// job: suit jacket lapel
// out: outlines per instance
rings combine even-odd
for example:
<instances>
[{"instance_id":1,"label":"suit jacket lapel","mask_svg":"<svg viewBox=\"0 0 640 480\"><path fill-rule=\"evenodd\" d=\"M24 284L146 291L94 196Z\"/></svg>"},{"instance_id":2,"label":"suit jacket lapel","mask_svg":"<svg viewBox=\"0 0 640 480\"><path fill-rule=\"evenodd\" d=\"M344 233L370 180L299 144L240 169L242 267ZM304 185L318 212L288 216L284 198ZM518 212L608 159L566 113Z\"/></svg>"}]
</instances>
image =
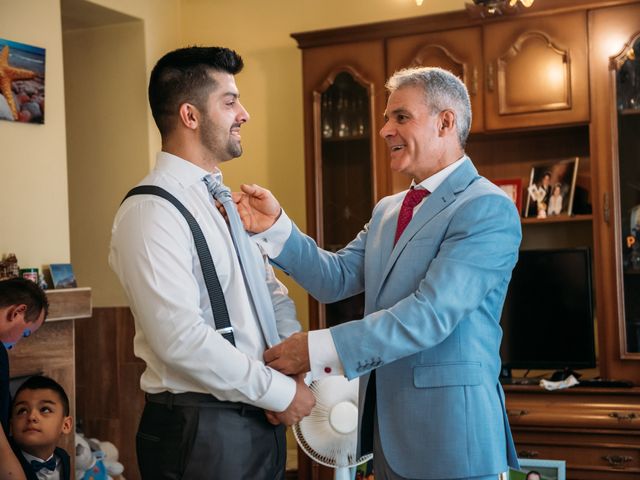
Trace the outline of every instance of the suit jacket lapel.
<instances>
[{"instance_id":1,"label":"suit jacket lapel","mask_svg":"<svg viewBox=\"0 0 640 480\"><path fill-rule=\"evenodd\" d=\"M374 298L378 298L380 292L392 268L409 241L414 237L417 232L436 216L440 212L454 201L457 194L465 189L477 175L477 171L468 158L464 163L448 176L433 193L429 195L410 222L394 247L393 240L400 208L404 196L399 196L399 203L385 214L383 226L383 240L381 240L381 257L390 251L390 255L380 278L380 282Z\"/></svg>"}]
</instances>

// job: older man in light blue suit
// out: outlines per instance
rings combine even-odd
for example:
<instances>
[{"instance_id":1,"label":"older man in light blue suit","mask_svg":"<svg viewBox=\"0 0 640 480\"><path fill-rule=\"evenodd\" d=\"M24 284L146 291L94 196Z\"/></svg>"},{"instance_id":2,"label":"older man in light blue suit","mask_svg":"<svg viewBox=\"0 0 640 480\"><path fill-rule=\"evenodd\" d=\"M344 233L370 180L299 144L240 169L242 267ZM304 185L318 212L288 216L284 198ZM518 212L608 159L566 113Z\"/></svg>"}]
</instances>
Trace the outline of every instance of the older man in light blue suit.
<instances>
[{"instance_id":1,"label":"older man in light blue suit","mask_svg":"<svg viewBox=\"0 0 640 480\"><path fill-rule=\"evenodd\" d=\"M390 148L391 168L413 178L411 190L384 198L374 208L371 220L351 243L337 253L325 252L294 226L268 191L256 186L243 186L244 195L236 196L248 230L256 232L266 231L256 236L274 262L321 302L334 302L365 291L365 317L333 328L295 335L264 354L269 365L291 375L311 370L315 377L341 373L350 379L360 377L360 453L373 451L376 479L496 479L500 473L518 465L504 405L504 395L498 380L500 367L499 348L502 334L499 322L506 291L517 257L521 236L519 215L510 198L479 174L463 150L471 123L470 101L465 87L454 75L436 68L420 68L398 72L388 81L389 97L382 134Z\"/></svg>"}]
</instances>

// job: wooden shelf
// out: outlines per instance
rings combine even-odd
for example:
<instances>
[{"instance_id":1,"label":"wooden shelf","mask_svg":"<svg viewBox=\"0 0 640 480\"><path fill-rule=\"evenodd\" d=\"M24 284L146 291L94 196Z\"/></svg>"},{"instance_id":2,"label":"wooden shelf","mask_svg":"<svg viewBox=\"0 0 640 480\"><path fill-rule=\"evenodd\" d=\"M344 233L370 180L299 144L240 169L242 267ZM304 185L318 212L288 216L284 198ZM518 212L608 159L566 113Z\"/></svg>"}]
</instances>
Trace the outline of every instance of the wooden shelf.
<instances>
[{"instance_id":1,"label":"wooden shelf","mask_svg":"<svg viewBox=\"0 0 640 480\"><path fill-rule=\"evenodd\" d=\"M628 108L630 109L626 109L620 110L618 111L620 115L640 115L640 108L632 108L634 109Z\"/></svg>"},{"instance_id":2,"label":"wooden shelf","mask_svg":"<svg viewBox=\"0 0 640 480\"><path fill-rule=\"evenodd\" d=\"M332 143L337 142L345 142L354 141L352 142L361 141L368 141L372 138L367 133L362 135L352 135L341 137L334 137L322 138L322 142L328 142Z\"/></svg>"},{"instance_id":3,"label":"wooden shelf","mask_svg":"<svg viewBox=\"0 0 640 480\"><path fill-rule=\"evenodd\" d=\"M52 290L47 290L46 292L49 302L49 314L47 318L47 322L90 317L92 313L91 292L91 287L83 287L81 288L76 288Z\"/></svg>"},{"instance_id":4,"label":"wooden shelf","mask_svg":"<svg viewBox=\"0 0 640 480\"><path fill-rule=\"evenodd\" d=\"M560 223L573 222L590 221L594 220L592 214L582 214L580 215L574 215L570 216L566 215L555 215L550 217L544 218L521 218L521 224L537 224Z\"/></svg>"}]
</instances>

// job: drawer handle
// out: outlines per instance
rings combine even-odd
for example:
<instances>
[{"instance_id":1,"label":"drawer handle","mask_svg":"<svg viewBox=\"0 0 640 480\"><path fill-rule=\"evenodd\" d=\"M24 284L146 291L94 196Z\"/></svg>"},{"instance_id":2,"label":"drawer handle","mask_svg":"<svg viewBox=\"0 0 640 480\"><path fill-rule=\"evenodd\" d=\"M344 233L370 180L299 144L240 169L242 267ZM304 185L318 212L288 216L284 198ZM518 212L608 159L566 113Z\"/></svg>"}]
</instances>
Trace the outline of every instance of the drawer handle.
<instances>
[{"instance_id":1,"label":"drawer handle","mask_svg":"<svg viewBox=\"0 0 640 480\"><path fill-rule=\"evenodd\" d=\"M631 421L639 417L638 416L638 415L634 412L626 414L624 413L613 412L609 414L609 417L617 419L620 422Z\"/></svg>"},{"instance_id":2,"label":"drawer handle","mask_svg":"<svg viewBox=\"0 0 640 480\"><path fill-rule=\"evenodd\" d=\"M539 457L539 452L535 451L523 450L519 451L518 452L518 457L521 458L526 458L530 459Z\"/></svg>"},{"instance_id":3,"label":"drawer handle","mask_svg":"<svg viewBox=\"0 0 640 480\"><path fill-rule=\"evenodd\" d=\"M633 457L628 456L612 455L602 456L602 459L607 461L609 465L615 468L624 468L625 466L624 464L631 462L633 459Z\"/></svg>"},{"instance_id":4,"label":"drawer handle","mask_svg":"<svg viewBox=\"0 0 640 480\"><path fill-rule=\"evenodd\" d=\"M524 416L529 414L529 411L527 410L507 410L507 415L511 417L511 416L515 417L519 417Z\"/></svg>"}]
</instances>

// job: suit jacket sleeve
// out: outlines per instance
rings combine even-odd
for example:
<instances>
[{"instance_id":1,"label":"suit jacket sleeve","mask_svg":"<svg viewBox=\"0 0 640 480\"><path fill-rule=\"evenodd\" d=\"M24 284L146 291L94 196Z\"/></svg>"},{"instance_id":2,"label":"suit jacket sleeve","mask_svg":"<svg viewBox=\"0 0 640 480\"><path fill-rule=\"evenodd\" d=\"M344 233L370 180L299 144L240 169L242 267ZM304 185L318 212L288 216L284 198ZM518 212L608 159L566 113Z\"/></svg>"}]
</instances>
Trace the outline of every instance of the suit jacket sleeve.
<instances>
[{"instance_id":1,"label":"suit jacket sleeve","mask_svg":"<svg viewBox=\"0 0 640 480\"><path fill-rule=\"evenodd\" d=\"M497 288L505 289L516 261L521 235L518 213L509 199L504 195L489 194L470 198L457 208L451 218L435 255L432 260L415 258L416 262L428 263L425 274L416 284L403 286L407 294L394 304L368 314L362 320L349 322L332 328L331 332L346 375L350 379L364 374L372 369L437 345L448 337L458 324L478 308L485 308L483 301L491 291ZM313 242L294 229L281 255L275 259L277 264L284 265L299 283L320 301L327 302L359 293L364 286L364 268L365 246L367 255L378 255L373 242L367 243L367 236L378 235L375 224L371 233L367 227L343 250L335 254L319 251ZM500 308L485 313L499 322ZM363 368L362 359L377 358L368 368ZM367 295L375 295L367 284Z\"/></svg>"}]
</instances>

